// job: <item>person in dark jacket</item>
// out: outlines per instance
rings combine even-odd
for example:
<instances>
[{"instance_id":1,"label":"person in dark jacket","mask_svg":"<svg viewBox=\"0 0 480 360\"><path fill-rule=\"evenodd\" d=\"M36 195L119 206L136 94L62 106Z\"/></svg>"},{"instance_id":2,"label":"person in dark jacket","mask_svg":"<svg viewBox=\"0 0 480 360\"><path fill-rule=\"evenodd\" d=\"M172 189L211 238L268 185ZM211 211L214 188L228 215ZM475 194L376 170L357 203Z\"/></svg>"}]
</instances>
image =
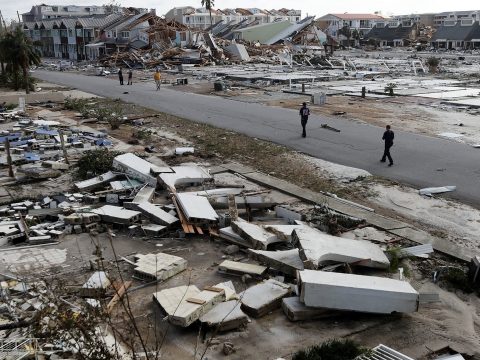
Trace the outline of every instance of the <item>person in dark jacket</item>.
<instances>
[{"instance_id":1,"label":"person in dark jacket","mask_svg":"<svg viewBox=\"0 0 480 360\"><path fill-rule=\"evenodd\" d=\"M299 112L301 119L301 123L303 131L302 133L302 137L306 138L306 125L308 121L308 118L310 114L310 111L305 102L304 102L302 107L301 107Z\"/></svg>"},{"instance_id":2,"label":"person in dark jacket","mask_svg":"<svg viewBox=\"0 0 480 360\"><path fill-rule=\"evenodd\" d=\"M386 130L383 135L382 139L383 139L385 144L384 153L382 157L381 162L385 162L387 157L389 161L389 163L388 167L393 165L393 160L390 153L390 149L393 145L394 136L394 132L391 130L391 126L387 124L386 129Z\"/></svg>"},{"instance_id":3,"label":"person in dark jacket","mask_svg":"<svg viewBox=\"0 0 480 360\"><path fill-rule=\"evenodd\" d=\"M120 80L120 85L124 85L123 80L123 75L121 67L118 72L119 82Z\"/></svg>"}]
</instances>

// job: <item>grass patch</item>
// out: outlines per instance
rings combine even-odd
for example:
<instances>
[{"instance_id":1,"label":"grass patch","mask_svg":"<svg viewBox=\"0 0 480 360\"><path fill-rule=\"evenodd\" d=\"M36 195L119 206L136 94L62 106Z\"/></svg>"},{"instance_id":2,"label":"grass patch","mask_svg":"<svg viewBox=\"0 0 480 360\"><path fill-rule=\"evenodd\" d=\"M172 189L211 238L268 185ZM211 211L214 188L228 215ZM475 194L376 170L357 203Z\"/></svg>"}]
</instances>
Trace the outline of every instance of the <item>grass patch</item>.
<instances>
[{"instance_id":1,"label":"grass patch","mask_svg":"<svg viewBox=\"0 0 480 360\"><path fill-rule=\"evenodd\" d=\"M320 345L316 345L304 350L299 351L293 355L292 360L352 360L363 354L367 355L370 351L369 349L363 348L353 341L348 339L342 340L333 339L325 342Z\"/></svg>"}]
</instances>

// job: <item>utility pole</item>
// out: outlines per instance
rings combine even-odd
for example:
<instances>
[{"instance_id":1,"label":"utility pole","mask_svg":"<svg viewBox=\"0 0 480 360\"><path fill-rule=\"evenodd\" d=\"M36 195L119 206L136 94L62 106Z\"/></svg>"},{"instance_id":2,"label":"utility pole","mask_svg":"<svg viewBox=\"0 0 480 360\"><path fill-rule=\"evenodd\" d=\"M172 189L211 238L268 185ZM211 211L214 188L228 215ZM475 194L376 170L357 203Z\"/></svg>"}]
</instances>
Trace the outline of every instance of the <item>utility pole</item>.
<instances>
[{"instance_id":1,"label":"utility pole","mask_svg":"<svg viewBox=\"0 0 480 360\"><path fill-rule=\"evenodd\" d=\"M5 142L5 149L7 157L7 162L9 170L9 177L14 177L14 173L13 171L11 154L10 149L10 141L7 136Z\"/></svg>"},{"instance_id":2,"label":"utility pole","mask_svg":"<svg viewBox=\"0 0 480 360\"><path fill-rule=\"evenodd\" d=\"M19 23L21 23L20 15L19 14L18 9L17 11L17 15Z\"/></svg>"},{"instance_id":3,"label":"utility pole","mask_svg":"<svg viewBox=\"0 0 480 360\"><path fill-rule=\"evenodd\" d=\"M59 134L61 145L63 152L66 164L69 164L68 156L67 149L66 151L64 140L63 131L59 130Z\"/></svg>"}]
</instances>

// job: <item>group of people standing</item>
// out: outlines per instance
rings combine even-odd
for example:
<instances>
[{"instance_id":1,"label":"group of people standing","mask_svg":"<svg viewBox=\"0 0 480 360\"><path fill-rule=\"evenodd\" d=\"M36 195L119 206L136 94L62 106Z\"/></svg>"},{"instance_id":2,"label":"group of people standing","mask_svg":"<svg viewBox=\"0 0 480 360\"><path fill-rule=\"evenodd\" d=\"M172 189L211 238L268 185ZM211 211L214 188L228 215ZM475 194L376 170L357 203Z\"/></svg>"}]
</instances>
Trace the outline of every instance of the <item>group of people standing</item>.
<instances>
[{"instance_id":1,"label":"group of people standing","mask_svg":"<svg viewBox=\"0 0 480 360\"><path fill-rule=\"evenodd\" d=\"M386 162L387 157L389 161L388 167L393 165L393 160L390 153L390 150L393 145L394 133L391 129L391 125L386 125L386 130L383 135L382 139L384 142L384 152L380 162ZM306 136L306 127L310 114L310 110L307 106L306 102L303 102L302 106L299 112L301 122L302 130L302 137L305 138Z\"/></svg>"},{"instance_id":2,"label":"group of people standing","mask_svg":"<svg viewBox=\"0 0 480 360\"><path fill-rule=\"evenodd\" d=\"M132 84L133 73L132 69L129 69L128 72L128 81L127 85L132 85L133 83ZM118 72L118 74L120 85L124 85L123 74L121 67Z\"/></svg>"},{"instance_id":3,"label":"group of people standing","mask_svg":"<svg viewBox=\"0 0 480 360\"><path fill-rule=\"evenodd\" d=\"M160 90L161 86L161 76L160 72L158 68L157 67L154 74L154 78L156 85L156 91ZM133 73L132 69L128 69L128 81L127 85L132 85L133 83ZM118 76L120 84L120 85L124 85L124 81L122 69L121 67L118 72Z\"/></svg>"}]
</instances>

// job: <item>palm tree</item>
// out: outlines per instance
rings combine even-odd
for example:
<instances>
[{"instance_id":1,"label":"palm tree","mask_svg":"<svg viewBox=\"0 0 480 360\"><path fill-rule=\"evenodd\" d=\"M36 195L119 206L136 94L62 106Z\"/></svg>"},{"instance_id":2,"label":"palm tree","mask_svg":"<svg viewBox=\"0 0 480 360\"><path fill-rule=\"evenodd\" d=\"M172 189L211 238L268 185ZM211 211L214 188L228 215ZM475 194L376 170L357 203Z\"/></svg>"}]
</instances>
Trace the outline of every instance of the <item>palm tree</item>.
<instances>
[{"instance_id":1,"label":"palm tree","mask_svg":"<svg viewBox=\"0 0 480 360\"><path fill-rule=\"evenodd\" d=\"M14 77L16 90L18 90L19 86L19 76L21 71L23 75L24 86L27 94L30 92L28 69L33 65L39 65L41 62L41 58L37 49L35 49L34 43L26 36L21 27L17 27L14 31L7 34L8 43L11 45L6 55L10 66L11 71Z\"/></svg>"},{"instance_id":2,"label":"palm tree","mask_svg":"<svg viewBox=\"0 0 480 360\"><path fill-rule=\"evenodd\" d=\"M214 5L214 0L202 0L201 3L201 5L205 7L208 11L209 9L210 21L211 26L213 25L212 16L212 8Z\"/></svg>"}]
</instances>

